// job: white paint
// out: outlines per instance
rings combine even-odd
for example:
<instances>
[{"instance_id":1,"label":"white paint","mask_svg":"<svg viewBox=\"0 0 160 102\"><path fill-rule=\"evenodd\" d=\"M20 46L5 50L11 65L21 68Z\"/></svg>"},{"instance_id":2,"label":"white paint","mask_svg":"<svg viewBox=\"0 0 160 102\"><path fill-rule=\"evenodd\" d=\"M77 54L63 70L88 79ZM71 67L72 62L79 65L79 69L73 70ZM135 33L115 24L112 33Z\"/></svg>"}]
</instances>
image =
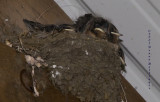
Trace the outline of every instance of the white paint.
<instances>
[{"instance_id":1,"label":"white paint","mask_svg":"<svg viewBox=\"0 0 160 102\"><path fill-rule=\"evenodd\" d=\"M5 19L5 22L8 22L8 19Z\"/></svg>"},{"instance_id":2,"label":"white paint","mask_svg":"<svg viewBox=\"0 0 160 102\"><path fill-rule=\"evenodd\" d=\"M53 74L52 73L52 78L56 78L57 77Z\"/></svg>"},{"instance_id":3,"label":"white paint","mask_svg":"<svg viewBox=\"0 0 160 102\"><path fill-rule=\"evenodd\" d=\"M63 69L63 66L52 65L52 68L58 68Z\"/></svg>"},{"instance_id":4,"label":"white paint","mask_svg":"<svg viewBox=\"0 0 160 102\"><path fill-rule=\"evenodd\" d=\"M121 102L125 102L122 100L121 98Z\"/></svg>"},{"instance_id":5,"label":"white paint","mask_svg":"<svg viewBox=\"0 0 160 102\"><path fill-rule=\"evenodd\" d=\"M88 55L89 54L87 50L85 50L85 54Z\"/></svg>"},{"instance_id":6,"label":"white paint","mask_svg":"<svg viewBox=\"0 0 160 102\"><path fill-rule=\"evenodd\" d=\"M30 65L36 65L34 64L38 62L33 58L33 57L29 55L25 55L26 62Z\"/></svg>"},{"instance_id":7,"label":"white paint","mask_svg":"<svg viewBox=\"0 0 160 102\"><path fill-rule=\"evenodd\" d=\"M59 66L57 67L63 69L63 66Z\"/></svg>"},{"instance_id":8,"label":"white paint","mask_svg":"<svg viewBox=\"0 0 160 102\"><path fill-rule=\"evenodd\" d=\"M52 65L52 68L56 68L58 66L56 65Z\"/></svg>"},{"instance_id":9,"label":"white paint","mask_svg":"<svg viewBox=\"0 0 160 102\"><path fill-rule=\"evenodd\" d=\"M61 72L56 71L55 75L57 76L62 74L59 73Z\"/></svg>"},{"instance_id":10,"label":"white paint","mask_svg":"<svg viewBox=\"0 0 160 102\"><path fill-rule=\"evenodd\" d=\"M35 59L40 62L44 62L44 60L39 56Z\"/></svg>"},{"instance_id":11,"label":"white paint","mask_svg":"<svg viewBox=\"0 0 160 102\"><path fill-rule=\"evenodd\" d=\"M52 78L56 78L56 77L61 75L62 74L58 71L57 70L54 74L54 71L51 71L51 74Z\"/></svg>"}]
</instances>

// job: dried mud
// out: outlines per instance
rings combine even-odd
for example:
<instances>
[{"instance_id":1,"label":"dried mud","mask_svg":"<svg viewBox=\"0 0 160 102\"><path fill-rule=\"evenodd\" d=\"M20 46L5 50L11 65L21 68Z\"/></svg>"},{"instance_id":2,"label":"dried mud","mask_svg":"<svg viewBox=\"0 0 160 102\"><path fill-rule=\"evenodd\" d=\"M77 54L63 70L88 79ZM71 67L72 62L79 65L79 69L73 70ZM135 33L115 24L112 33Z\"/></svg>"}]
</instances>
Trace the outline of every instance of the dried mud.
<instances>
[{"instance_id":1,"label":"dried mud","mask_svg":"<svg viewBox=\"0 0 160 102\"><path fill-rule=\"evenodd\" d=\"M26 34L8 35L4 37L8 39L11 43L15 49L23 47L22 52L35 58L39 56L43 58L48 65L48 67L46 68L42 66L42 68L48 71L44 74L36 74L37 84L44 87L39 87L39 90L44 90L48 83L48 82L44 81L49 79L52 83L56 87L66 94L70 93L78 98L82 101L89 101L93 102L97 101L102 102L120 102L121 98L120 96L121 90L120 84L121 64L120 60L118 56L116 47L112 44L104 40L96 38L92 38L84 34L79 34L71 32L66 32L54 34L40 33L39 31L38 33ZM36 69L37 73L41 73L40 69ZM43 77L47 75L48 79ZM21 39L21 44L19 39Z\"/></svg>"}]
</instances>

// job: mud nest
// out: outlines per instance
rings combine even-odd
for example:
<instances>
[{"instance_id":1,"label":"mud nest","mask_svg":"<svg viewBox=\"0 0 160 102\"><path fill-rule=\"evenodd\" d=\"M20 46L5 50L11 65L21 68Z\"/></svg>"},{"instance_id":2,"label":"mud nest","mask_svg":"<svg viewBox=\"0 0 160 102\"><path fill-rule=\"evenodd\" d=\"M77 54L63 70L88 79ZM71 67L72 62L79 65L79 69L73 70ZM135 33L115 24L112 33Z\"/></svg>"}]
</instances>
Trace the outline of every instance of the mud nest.
<instances>
[{"instance_id":1,"label":"mud nest","mask_svg":"<svg viewBox=\"0 0 160 102\"><path fill-rule=\"evenodd\" d=\"M53 65L51 67L51 77L53 84L60 88L64 93L69 92L78 97L81 101L102 102L120 102L120 83L121 62L116 52L117 52L116 46L115 48L113 44L112 44L104 40L90 38L84 35L70 34L61 34L56 37L54 42L52 44L52 51L51 56L53 57L48 60L51 60Z\"/></svg>"},{"instance_id":2,"label":"mud nest","mask_svg":"<svg viewBox=\"0 0 160 102\"><path fill-rule=\"evenodd\" d=\"M40 56L49 66L45 68L49 73L49 78L55 87L59 88L64 94L70 93L77 97L82 101L101 102L121 102L120 92L121 93L120 81L121 67L121 61L118 54L118 50L116 45L105 40L97 38L93 38L84 34L79 34L71 32L62 32L64 33L53 34L37 33L24 35L10 35L7 37L10 42L14 48L23 52L28 55L30 55L35 58ZM40 67L46 67L42 66Z\"/></svg>"},{"instance_id":3,"label":"mud nest","mask_svg":"<svg viewBox=\"0 0 160 102\"><path fill-rule=\"evenodd\" d=\"M50 73L50 75L49 79L51 79L52 83L64 93L70 93L74 95L80 99L82 101L87 101L96 102L94 101L103 102L120 102L121 98L120 97L120 89L121 91L120 84L121 62L118 55L117 51L117 47L113 44L104 40L96 38L92 38L83 34L72 33L64 32L66 33L61 33L53 35L47 35L44 37L41 36L41 34L32 34L32 36L28 37L22 37L23 45L24 49L31 49L32 47L32 50L26 50L26 52L34 57L41 56L45 61L48 65L47 71L48 69Z\"/></svg>"}]
</instances>

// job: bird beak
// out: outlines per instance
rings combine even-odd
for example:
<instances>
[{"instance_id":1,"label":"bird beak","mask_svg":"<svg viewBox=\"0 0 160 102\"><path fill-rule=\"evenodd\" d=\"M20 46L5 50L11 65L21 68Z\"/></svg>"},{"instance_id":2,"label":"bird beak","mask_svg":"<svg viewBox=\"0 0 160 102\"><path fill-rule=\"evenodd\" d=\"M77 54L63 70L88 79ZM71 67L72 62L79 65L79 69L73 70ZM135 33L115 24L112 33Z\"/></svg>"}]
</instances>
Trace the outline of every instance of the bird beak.
<instances>
[{"instance_id":1,"label":"bird beak","mask_svg":"<svg viewBox=\"0 0 160 102\"><path fill-rule=\"evenodd\" d=\"M100 28L96 28L93 30L98 31L102 33L106 33Z\"/></svg>"},{"instance_id":2,"label":"bird beak","mask_svg":"<svg viewBox=\"0 0 160 102\"><path fill-rule=\"evenodd\" d=\"M122 63L122 64L126 66L126 64L122 58L121 56L120 59Z\"/></svg>"},{"instance_id":3,"label":"bird beak","mask_svg":"<svg viewBox=\"0 0 160 102\"><path fill-rule=\"evenodd\" d=\"M66 31L74 32L74 29L63 29Z\"/></svg>"},{"instance_id":4,"label":"bird beak","mask_svg":"<svg viewBox=\"0 0 160 102\"><path fill-rule=\"evenodd\" d=\"M123 34L112 32L111 33L117 36L123 36Z\"/></svg>"}]
</instances>

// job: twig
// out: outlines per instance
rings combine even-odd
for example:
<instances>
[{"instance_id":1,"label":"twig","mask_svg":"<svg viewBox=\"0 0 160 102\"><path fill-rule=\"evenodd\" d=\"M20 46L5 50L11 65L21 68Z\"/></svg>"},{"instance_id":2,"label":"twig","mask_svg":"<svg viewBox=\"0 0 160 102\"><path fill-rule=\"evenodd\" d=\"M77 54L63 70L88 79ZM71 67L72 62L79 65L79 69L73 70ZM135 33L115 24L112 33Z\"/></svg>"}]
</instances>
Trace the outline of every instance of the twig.
<instances>
[{"instance_id":1,"label":"twig","mask_svg":"<svg viewBox=\"0 0 160 102\"><path fill-rule=\"evenodd\" d=\"M27 55L27 53L24 48L23 45L21 38L19 36L19 41L22 49Z\"/></svg>"},{"instance_id":2,"label":"twig","mask_svg":"<svg viewBox=\"0 0 160 102\"><path fill-rule=\"evenodd\" d=\"M122 85L120 81L120 84L124 94L124 97L126 101L127 102L127 99L126 94Z\"/></svg>"},{"instance_id":3,"label":"twig","mask_svg":"<svg viewBox=\"0 0 160 102\"><path fill-rule=\"evenodd\" d=\"M39 95L39 93L36 87L36 83L34 79L34 66L32 66L32 74L31 72L32 76L33 85L34 95L36 97L40 96Z\"/></svg>"}]
</instances>

